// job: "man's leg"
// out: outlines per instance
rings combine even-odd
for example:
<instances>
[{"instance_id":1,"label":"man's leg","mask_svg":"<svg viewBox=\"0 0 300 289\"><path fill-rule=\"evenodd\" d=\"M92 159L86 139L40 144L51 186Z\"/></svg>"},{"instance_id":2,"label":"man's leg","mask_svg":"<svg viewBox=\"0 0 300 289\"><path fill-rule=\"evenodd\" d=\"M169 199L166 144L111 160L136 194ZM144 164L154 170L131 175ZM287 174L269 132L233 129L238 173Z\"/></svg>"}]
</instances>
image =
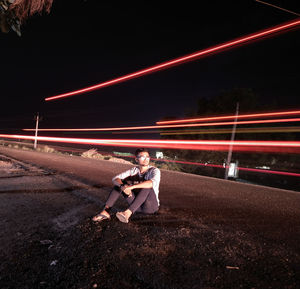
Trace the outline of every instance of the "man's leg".
<instances>
[{"instance_id":1,"label":"man's leg","mask_svg":"<svg viewBox=\"0 0 300 289\"><path fill-rule=\"evenodd\" d=\"M146 214L152 214L158 211L159 209L158 201L157 200L156 195L153 189L151 190L147 198L143 204L141 206L136 212L140 212Z\"/></svg>"},{"instance_id":2,"label":"man's leg","mask_svg":"<svg viewBox=\"0 0 300 289\"><path fill-rule=\"evenodd\" d=\"M110 193L105 204L105 208L111 208L115 203L119 197L122 192L119 187L115 186L111 192Z\"/></svg>"},{"instance_id":3,"label":"man's leg","mask_svg":"<svg viewBox=\"0 0 300 289\"><path fill-rule=\"evenodd\" d=\"M139 212L147 214L151 214L157 211L158 209L158 204L155 193L153 189L154 188L142 188L136 195L134 192L134 196L126 198L126 199L130 206L128 208L132 213Z\"/></svg>"},{"instance_id":4,"label":"man's leg","mask_svg":"<svg viewBox=\"0 0 300 289\"><path fill-rule=\"evenodd\" d=\"M115 215L121 222L128 223L129 219L134 212L139 212L148 214L152 214L156 212L158 209L158 204L154 190L151 188L147 189L145 188L140 190L138 193L133 191L132 189L133 195L132 197L127 197L126 199L129 204L129 208L123 212L119 212Z\"/></svg>"},{"instance_id":5,"label":"man's leg","mask_svg":"<svg viewBox=\"0 0 300 289\"><path fill-rule=\"evenodd\" d=\"M93 221L101 221L106 218L107 219L111 218L110 217L109 209L113 206L119 197L122 192L119 187L115 186L110 193L105 204L105 206L103 210L100 213L93 217Z\"/></svg>"}]
</instances>

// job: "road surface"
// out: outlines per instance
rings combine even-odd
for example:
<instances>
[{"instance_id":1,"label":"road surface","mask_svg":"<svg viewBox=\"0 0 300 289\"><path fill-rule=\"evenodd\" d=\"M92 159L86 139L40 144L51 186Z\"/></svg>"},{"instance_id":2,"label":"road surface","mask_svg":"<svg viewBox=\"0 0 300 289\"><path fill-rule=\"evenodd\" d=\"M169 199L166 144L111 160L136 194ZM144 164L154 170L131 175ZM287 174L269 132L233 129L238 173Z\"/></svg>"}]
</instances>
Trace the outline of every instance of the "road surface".
<instances>
[{"instance_id":1,"label":"road surface","mask_svg":"<svg viewBox=\"0 0 300 289\"><path fill-rule=\"evenodd\" d=\"M19 150L0 146L0 160L5 164L12 164L9 175L0 173L0 218L2 259L0 280L1 288L98 288L182 288L299 288L300 272L300 193L292 191L235 182L177 172L163 170L160 191L161 210L154 216L135 215L127 226L114 218L107 223L93 224L90 218L98 212L110 190L112 177L123 170L128 169L131 165L71 156ZM120 199L116 205L116 211L125 208L125 202Z\"/></svg>"}]
</instances>

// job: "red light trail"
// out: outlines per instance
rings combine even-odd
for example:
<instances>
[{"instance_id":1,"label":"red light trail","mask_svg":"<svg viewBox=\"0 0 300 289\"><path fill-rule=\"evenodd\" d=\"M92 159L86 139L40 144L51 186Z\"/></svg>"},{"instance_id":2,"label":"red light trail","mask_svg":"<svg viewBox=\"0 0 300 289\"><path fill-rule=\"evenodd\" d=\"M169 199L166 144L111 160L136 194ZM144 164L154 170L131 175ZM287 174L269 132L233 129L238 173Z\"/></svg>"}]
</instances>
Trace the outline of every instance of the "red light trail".
<instances>
[{"instance_id":1,"label":"red light trail","mask_svg":"<svg viewBox=\"0 0 300 289\"><path fill-rule=\"evenodd\" d=\"M227 134L232 133L232 129L199 129L197 130L173 130L161 132L160 130L142 131L134 131L134 135L135 134L139 133L140 134L157 133L161 135L177 135L198 134ZM287 126L283 127L269 127L247 128L240 128L236 129L236 133L271 133L278 132L283 133L296 132L300 132L300 127L294 126L285 127ZM127 131L123 132L112 132L112 134L132 134L133 132L130 132Z\"/></svg>"},{"instance_id":2,"label":"red light trail","mask_svg":"<svg viewBox=\"0 0 300 289\"><path fill-rule=\"evenodd\" d=\"M233 115L227 116L207 117L198 118L186 119L179 120L161 121L155 123L159 125L178 123L194 122L207 121L221 120L230 119L234 119L237 117L238 119L247 118L273 117L278 116L282 116L295 115L300 114L300 110L295 110L297 111L292 111L274 112L266 113L246 114L239 115L237 116Z\"/></svg>"},{"instance_id":3,"label":"red light trail","mask_svg":"<svg viewBox=\"0 0 300 289\"><path fill-rule=\"evenodd\" d=\"M254 172L264 173L273 174L281 175L292 176L300 177L300 174L299 173L287 172L282 171L266 170L261 169L245 168L241 167L241 169L239 166L238 170Z\"/></svg>"},{"instance_id":4,"label":"red light trail","mask_svg":"<svg viewBox=\"0 0 300 289\"><path fill-rule=\"evenodd\" d=\"M292 127L268 127L254 128L250 128L236 129L236 133L244 133L242 134L249 133L272 133L277 132L281 133L300 132L300 127L294 127L296 126ZM189 131L189 130L176 131L172 131L160 132L160 135L173 135L202 134L230 134L232 133L232 129L205 129L203 130L193 130ZM125 132L121 132L123 133L118 133L120 134L124 134Z\"/></svg>"},{"instance_id":5,"label":"red light trail","mask_svg":"<svg viewBox=\"0 0 300 289\"><path fill-rule=\"evenodd\" d=\"M154 140L122 139L94 139L72 138L50 137L40 136L36 139L40 141L83 144L108 146L129 147L136 147L159 148L195 150L227 151L229 146L233 143L233 150L236 151L252 152L250 151L267 152L292 153L300 153L300 142L294 141L234 141L234 142L223 140L214 141L206 140ZM20 139L35 140L35 136L19 135L14 135L0 134L0 138L9 138Z\"/></svg>"},{"instance_id":6,"label":"red light trail","mask_svg":"<svg viewBox=\"0 0 300 289\"><path fill-rule=\"evenodd\" d=\"M267 170L250 168L238 167L238 170L245 171L256 172L260 173L275 174L280 175L293 176L300 177L300 173L289 172L281 171ZM222 168L226 169L225 168L223 165L212 164L206 163L202 163L185 161L169 160L161 159L157 159L151 158L151 160L154 160L166 162L172 162L176 163L193 165L209 167Z\"/></svg>"},{"instance_id":7,"label":"red light trail","mask_svg":"<svg viewBox=\"0 0 300 289\"><path fill-rule=\"evenodd\" d=\"M260 38L276 33L281 32L287 29L295 28L300 24L300 20L295 20L290 22L279 25L275 27L269 28L262 31L251 34L240 38L217 45L207 49L201 50L197 52L181 57L135 72L107 81L92 86L77 90L69 92L46 98L45 97L45 101L50 101L88 92L112 85L132 79L136 78L165 69L169 68L176 65L179 65L188 61L193 61L202 57L213 53L220 52L223 50L234 47L238 45L244 44L250 41L258 40Z\"/></svg>"},{"instance_id":8,"label":"red light trail","mask_svg":"<svg viewBox=\"0 0 300 289\"><path fill-rule=\"evenodd\" d=\"M262 173L271 174L283 175L287 176L300 177L300 173L289 172L259 169L250 168L238 167L238 170ZM151 158L151 160L154 160L163 162L167 162L183 164L194 165L208 167L212 167L224 169L226 168L222 165L206 163L192 162L188 161L170 160L163 159ZM71 148L73 149L60 148L62 147L57 147L58 150L69 151L67 152L72 152L76 151L81 152L82 150ZM133 156L125 156L128 158L136 158ZM111 155L119 157L119 155L117 154L113 154ZM8 142L11 143L16 143L21 144L20 142Z\"/></svg>"},{"instance_id":9,"label":"red light trail","mask_svg":"<svg viewBox=\"0 0 300 289\"><path fill-rule=\"evenodd\" d=\"M236 122L216 122L214 123L206 123L188 124L168 125L146 126L127 127L107 128L89 128L77 129L79 128L71 129L62 128L60 129L39 129L39 131L115 131L128 130L147 129L151 129L156 128L154 129L163 128L188 127L210 126L215 126L232 125ZM241 121L237 122L237 125L248 124L272 123L285 122L299 122L300 118L289 118L285 119L279 119L263 120L245 121ZM35 129L22 129L25 131L35 131Z\"/></svg>"}]
</instances>

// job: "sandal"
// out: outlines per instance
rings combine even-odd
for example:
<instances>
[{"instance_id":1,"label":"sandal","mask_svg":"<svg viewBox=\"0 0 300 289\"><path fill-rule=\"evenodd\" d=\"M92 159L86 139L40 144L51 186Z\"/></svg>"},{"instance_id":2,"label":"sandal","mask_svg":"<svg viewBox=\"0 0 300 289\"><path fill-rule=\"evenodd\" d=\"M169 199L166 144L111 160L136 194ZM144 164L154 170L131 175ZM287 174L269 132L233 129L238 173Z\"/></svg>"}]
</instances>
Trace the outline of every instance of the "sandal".
<instances>
[{"instance_id":1,"label":"sandal","mask_svg":"<svg viewBox=\"0 0 300 289\"><path fill-rule=\"evenodd\" d=\"M118 212L117 211L116 216L119 220L120 221L124 223L128 223L129 221L127 217L125 216L123 212Z\"/></svg>"},{"instance_id":2,"label":"sandal","mask_svg":"<svg viewBox=\"0 0 300 289\"><path fill-rule=\"evenodd\" d=\"M100 214L97 215L92 218L93 221L96 222L100 222L107 219L109 220L112 218L110 217L109 217L106 215L100 213Z\"/></svg>"}]
</instances>

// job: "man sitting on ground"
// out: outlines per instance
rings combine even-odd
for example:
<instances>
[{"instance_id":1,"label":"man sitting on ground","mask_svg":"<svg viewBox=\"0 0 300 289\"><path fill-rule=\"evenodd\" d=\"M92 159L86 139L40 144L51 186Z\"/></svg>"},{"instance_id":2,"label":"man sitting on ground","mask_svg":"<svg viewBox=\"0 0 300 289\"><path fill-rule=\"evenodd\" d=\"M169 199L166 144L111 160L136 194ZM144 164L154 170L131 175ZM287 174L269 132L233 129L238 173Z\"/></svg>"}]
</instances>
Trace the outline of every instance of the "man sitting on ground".
<instances>
[{"instance_id":1,"label":"man sitting on ground","mask_svg":"<svg viewBox=\"0 0 300 289\"><path fill-rule=\"evenodd\" d=\"M121 194L125 198L129 206L127 210L117 213L116 216L121 222L128 223L130 216L136 212L147 214L152 214L158 211L159 207L159 200L158 196L159 192L160 176L161 176L160 171L158 168L149 165L150 159L149 153L147 149L142 148L136 150L135 154L138 165L124 172L119 174L112 179L114 186L113 190L110 193L105 205L105 207L101 213L93 217L93 221L98 222L111 218L109 212L111 208L115 203Z\"/></svg>"}]
</instances>

